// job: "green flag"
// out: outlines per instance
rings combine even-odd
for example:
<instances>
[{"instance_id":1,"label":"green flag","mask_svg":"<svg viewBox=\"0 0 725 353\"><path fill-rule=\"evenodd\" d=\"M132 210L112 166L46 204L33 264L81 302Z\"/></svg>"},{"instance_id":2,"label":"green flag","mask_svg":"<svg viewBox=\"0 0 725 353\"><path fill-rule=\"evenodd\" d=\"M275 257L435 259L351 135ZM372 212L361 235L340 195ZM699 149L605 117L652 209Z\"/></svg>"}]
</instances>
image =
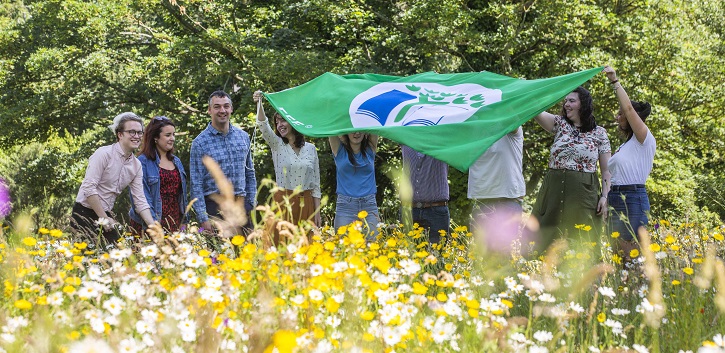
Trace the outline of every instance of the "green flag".
<instances>
[{"instance_id":1,"label":"green flag","mask_svg":"<svg viewBox=\"0 0 725 353\"><path fill-rule=\"evenodd\" d=\"M299 133L313 137L324 137L362 131L378 134L445 162L464 172L489 147L500 138L559 101L574 89L601 71L600 67L551 78L532 80L517 79L488 72L441 74L430 72L404 77L372 74L346 75L342 76L326 73L304 84L279 92L264 95L274 107Z\"/></svg>"}]
</instances>

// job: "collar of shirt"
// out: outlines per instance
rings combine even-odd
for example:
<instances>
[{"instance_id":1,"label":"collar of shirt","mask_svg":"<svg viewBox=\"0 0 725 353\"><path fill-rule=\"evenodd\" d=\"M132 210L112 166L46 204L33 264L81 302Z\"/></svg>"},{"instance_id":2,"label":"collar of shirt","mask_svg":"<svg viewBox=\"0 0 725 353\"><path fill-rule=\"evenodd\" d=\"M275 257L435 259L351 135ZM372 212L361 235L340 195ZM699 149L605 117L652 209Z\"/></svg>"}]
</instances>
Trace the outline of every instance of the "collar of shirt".
<instances>
[{"instance_id":1,"label":"collar of shirt","mask_svg":"<svg viewBox=\"0 0 725 353\"><path fill-rule=\"evenodd\" d=\"M126 155L121 147L119 142L117 142L112 145L112 151L113 151L119 155L122 160L126 161L133 157L133 153L129 154L128 156Z\"/></svg>"}]
</instances>

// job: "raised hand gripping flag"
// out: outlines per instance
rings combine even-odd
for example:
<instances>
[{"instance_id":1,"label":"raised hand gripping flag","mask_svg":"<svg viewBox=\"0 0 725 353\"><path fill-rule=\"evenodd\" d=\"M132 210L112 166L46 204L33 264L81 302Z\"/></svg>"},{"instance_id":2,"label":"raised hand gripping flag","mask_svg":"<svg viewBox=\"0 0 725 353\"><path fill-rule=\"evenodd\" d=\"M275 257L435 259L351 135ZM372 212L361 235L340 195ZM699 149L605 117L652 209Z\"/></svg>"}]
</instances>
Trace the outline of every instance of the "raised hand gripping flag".
<instances>
[{"instance_id":1,"label":"raised hand gripping flag","mask_svg":"<svg viewBox=\"0 0 725 353\"><path fill-rule=\"evenodd\" d=\"M340 76L330 73L326 73L304 84L280 92L264 94L270 103L300 133L313 137L324 137L362 131L378 134L445 162L464 172L489 147L500 138L559 101L577 87L601 71L600 67L551 78L532 80L517 79L488 72L445 74L429 72L406 77L370 74Z\"/></svg>"}]
</instances>

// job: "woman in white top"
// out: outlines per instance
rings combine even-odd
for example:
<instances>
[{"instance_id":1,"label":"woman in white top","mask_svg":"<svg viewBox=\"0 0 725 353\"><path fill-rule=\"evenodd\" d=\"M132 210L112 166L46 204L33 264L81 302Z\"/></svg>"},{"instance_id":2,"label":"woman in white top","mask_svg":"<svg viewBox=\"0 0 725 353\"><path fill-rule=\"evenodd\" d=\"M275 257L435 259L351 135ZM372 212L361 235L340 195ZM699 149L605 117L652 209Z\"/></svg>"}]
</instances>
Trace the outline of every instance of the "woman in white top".
<instances>
[{"instance_id":1,"label":"woman in white top","mask_svg":"<svg viewBox=\"0 0 725 353\"><path fill-rule=\"evenodd\" d=\"M273 197L274 201L281 205L283 212L292 223L297 224L302 220L312 220L316 226L320 226L321 222L319 211L321 194L320 187L319 161L316 148L312 143L306 142L304 136L293 128L279 113L275 113L275 132L271 127L267 119L262 103L263 95L261 91L255 91L253 97L257 105L257 125L262 133L263 137L270 147L274 164L276 184L284 189L275 193ZM285 199L289 199L289 209L286 205Z\"/></svg>"},{"instance_id":2,"label":"woman in white top","mask_svg":"<svg viewBox=\"0 0 725 353\"><path fill-rule=\"evenodd\" d=\"M625 141L616 151L609 161L609 169L611 173L611 187L608 197L608 203L614 210L609 223L611 232L619 232L620 246L624 251L625 258L629 256L629 250L638 246L633 242L634 234L639 234L639 229L649 224L647 214L650 209L649 199L645 187L645 183L652 169L656 145L656 140L644 122L651 112L650 103L630 101L629 96L623 88L613 68L606 66L604 72L612 85L620 107L616 117L618 129L623 136Z\"/></svg>"}]
</instances>

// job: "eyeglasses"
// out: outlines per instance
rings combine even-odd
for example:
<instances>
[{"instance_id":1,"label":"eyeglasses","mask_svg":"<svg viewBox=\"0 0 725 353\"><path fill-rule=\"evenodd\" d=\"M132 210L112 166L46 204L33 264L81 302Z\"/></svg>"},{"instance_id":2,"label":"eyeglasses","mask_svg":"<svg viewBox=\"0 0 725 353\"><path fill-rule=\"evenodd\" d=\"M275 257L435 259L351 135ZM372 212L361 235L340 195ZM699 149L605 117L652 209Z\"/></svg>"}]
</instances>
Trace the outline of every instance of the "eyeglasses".
<instances>
[{"instance_id":1,"label":"eyeglasses","mask_svg":"<svg viewBox=\"0 0 725 353\"><path fill-rule=\"evenodd\" d=\"M126 130L123 132L127 132L130 136L134 137L133 136L139 137L143 136L144 132L143 131L131 130Z\"/></svg>"}]
</instances>

